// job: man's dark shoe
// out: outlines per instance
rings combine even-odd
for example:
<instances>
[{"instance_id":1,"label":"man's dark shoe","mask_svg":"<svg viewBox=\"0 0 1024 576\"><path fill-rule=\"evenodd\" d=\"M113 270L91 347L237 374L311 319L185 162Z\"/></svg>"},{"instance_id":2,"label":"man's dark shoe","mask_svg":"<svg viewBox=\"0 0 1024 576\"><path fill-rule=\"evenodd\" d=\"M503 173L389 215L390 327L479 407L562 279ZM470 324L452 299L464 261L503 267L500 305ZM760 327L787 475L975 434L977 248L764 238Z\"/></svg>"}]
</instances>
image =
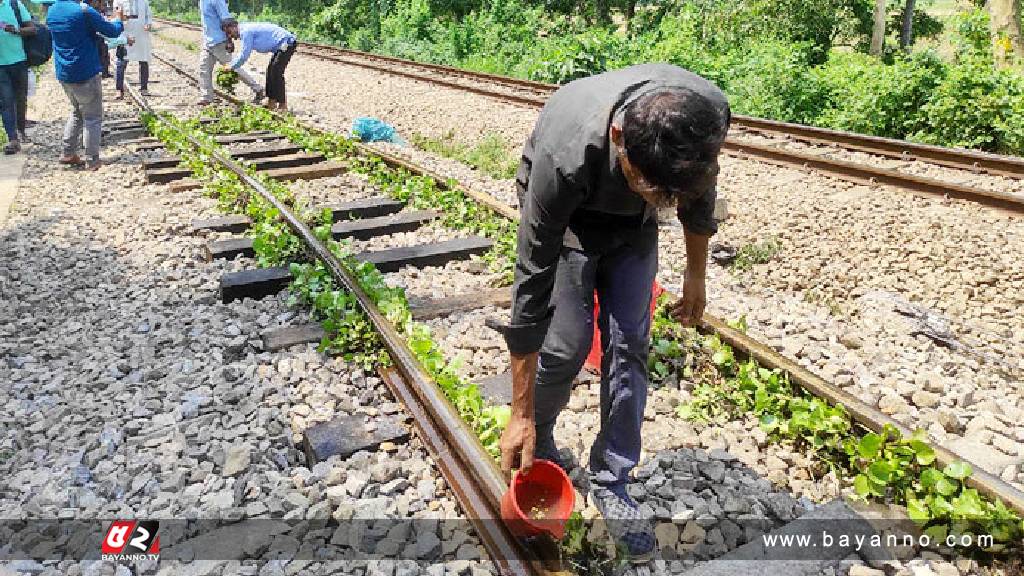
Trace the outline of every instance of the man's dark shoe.
<instances>
[{"instance_id":1,"label":"man's dark shoe","mask_svg":"<svg viewBox=\"0 0 1024 576\"><path fill-rule=\"evenodd\" d=\"M18 140L7 142L4 148L4 154L8 155L12 155L17 153L21 151L21 146Z\"/></svg>"},{"instance_id":2,"label":"man's dark shoe","mask_svg":"<svg viewBox=\"0 0 1024 576\"><path fill-rule=\"evenodd\" d=\"M77 155L73 155L71 156L64 156L59 159L58 162L63 165L67 165L77 167L82 166L86 163Z\"/></svg>"},{"instance_id":3,"label":"man's dark shoe","mask_svg":"<svg viewBox=\"0 0 1024 576\"><path fill-rule=\"evenodd\" d=\"M534 451L534 459L541 459L551 461L560 467L564 471L568 473L570 469L570 463L564 460L555 446L553 441L544 445L538 441Z\"/></svg>"},{"instance_id":4,"label":"man's dark shoe","mask_svg":"<svg viewBox=\"0 0 1024 576\"><path fill-rule=\"evenodd\" d=\"M656 544L653 522L639 513L637 504L629 496L623 484L609 487L591 484L590 496L605 521L609 535L629 554L629 560L635 563L644 563L652 559Z\"/></svg>"}]
</instances>

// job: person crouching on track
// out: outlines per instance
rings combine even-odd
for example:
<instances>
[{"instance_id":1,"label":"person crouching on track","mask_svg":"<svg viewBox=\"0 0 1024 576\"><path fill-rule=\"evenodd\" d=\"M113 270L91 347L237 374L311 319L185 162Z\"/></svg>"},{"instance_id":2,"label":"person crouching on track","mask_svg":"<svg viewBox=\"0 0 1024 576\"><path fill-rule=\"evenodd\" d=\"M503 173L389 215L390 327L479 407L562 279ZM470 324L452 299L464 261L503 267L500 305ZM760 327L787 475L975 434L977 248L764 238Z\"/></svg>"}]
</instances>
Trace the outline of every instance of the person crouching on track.
<instances>
[{"instance_id":1,"label":"person crouching on track","mask_svg":"<svg viewBox=\"0 0 1024 576\"><path fill-rule=\"evenodd\" d=\"M225 66L230 62L234 43L227 37L226 29L236 22L228 9L227 0L199 0L199 9L202 23L203 43L199 56L199 79L201 98L197 105L204 106L214 102L215 93L213 81L214 63L218 62ZM263 89L257 81L243 69L238 69L238 78L253 90L257 102L262 101Z\"/></svg>"},{"instance_id":2,"label":"person crouching on track","mask_svg":"<svg viewBox=\"0 0 1024 576\"><path fill-rule=\"evenodd\" d=\"M626 489L630 471L638 464L648 383L647 364L650 332L652 287L658 267L658 207L674 205L684 227L687 264L682 298L669 308L673 317L687 325L699 324L705 307L705 274L709 237L718 230L713 217L719 154L732 116L725 96L714 84L688 71L668 64L642 64L571 82L558 90L547 102L524 149L516 178L521 213L510 325L499 326L511 354L512 394L511 418L500 442L502 469L507 476L513 468L528 469L536 456L563 465L553 435L556 419L569 400L573 381L586 362L593 336L594 292L598 292L602 351L600 428L589 457L590 496L607 523L609 532L637 561L649 558L655 547L652 519L642 517Z\"/></svg>"},{"instance_id":3,"label":"person crouching on track","mask_svg":"<svg viewBox=\"0 0 1024 576\"><path fill-rule=\"evenodd\" d=\"M232 70L239 71L249 58L253 50L262 53L273 53L267 68L265 91L268 102L267 107L271 109L287 110L285 82L285 71L296 48L297 43L295 35L282 27L270 23L260 22L238 24L232 23L225 28L229 38L241 40L241 49L229 65Z\"/></svg>"},{"instance_id":4,"label":"person crouching on track","mask_svg":"<svg viewBox=\"0 0 1024 576\"><path fill-rule=\"evenodd\" d=\"M103 106L100 59L93 40L97 33L109 38L117 37L123 33L122 15L119 10L114 12L114 21L108 21L94 9L80 4L74 0L57 0L48 12L47 23L51 31L56 74L73 108L65 128L64 141L64 153L59 163L77 166L84 164L77 153L82 144L84 127L85 149L90 169L98 169L101 165L99 156L102 130Z\"/></svg>"}]
</instances>

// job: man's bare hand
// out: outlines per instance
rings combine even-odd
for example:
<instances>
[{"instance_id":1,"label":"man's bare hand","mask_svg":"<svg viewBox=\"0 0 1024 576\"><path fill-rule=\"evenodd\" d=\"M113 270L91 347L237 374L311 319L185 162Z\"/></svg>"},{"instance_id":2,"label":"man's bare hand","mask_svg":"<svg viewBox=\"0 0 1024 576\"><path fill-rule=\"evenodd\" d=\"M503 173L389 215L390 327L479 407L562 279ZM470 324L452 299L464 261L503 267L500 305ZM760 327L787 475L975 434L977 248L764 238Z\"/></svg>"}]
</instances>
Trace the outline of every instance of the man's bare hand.
<instances>
[{"instance_id":1,"label":"man's bare hand","mask_svg":"<svg viewBox=\"0 0 1024 576\"><path fill-rule=\"evenodd\" d=\"M536 436L534 418L513 415L503 433L500 441L501 461L502 471L506 479L510 482L512 470L516 468L525 472L533 465Z\"/></svg>"},{"instance_id":2,"label":"man's bare hand","mask_svg":"<svg viewBox=\"0 0 1024 576\"><path fill-rule=\"evenodd\" d=\"M692 277L688 275L684 280L683 296L670 307L669 311L672 318L686 326L696 326L701 322L706 304L706 286L704 277Z\"/></svg>"}]
</instances>

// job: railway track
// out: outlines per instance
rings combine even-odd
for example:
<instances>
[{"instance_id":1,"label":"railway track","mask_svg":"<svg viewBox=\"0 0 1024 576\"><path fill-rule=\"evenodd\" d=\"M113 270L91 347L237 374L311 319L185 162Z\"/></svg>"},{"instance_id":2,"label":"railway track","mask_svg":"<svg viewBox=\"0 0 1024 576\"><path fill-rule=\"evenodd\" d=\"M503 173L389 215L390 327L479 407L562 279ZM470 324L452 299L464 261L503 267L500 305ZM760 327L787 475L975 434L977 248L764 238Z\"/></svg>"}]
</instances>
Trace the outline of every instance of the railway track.
<instances>
[{"instance_id":1,"label":"railway track","mask_svg":"<svg viewBox=\"0 0 1024 576\"><path fill-rule=\"evenodd\" d=\"M733 133L727 138L724 149L726 154L784 166L800 166L844 180L861 184L884 184L916 192L966 200L1015 212L1024 212L1024 194L1010 193L997 189L969 185L959 182L974 174L982 173L1016 181L1024 175L1024 158L991 154L971 150L948 148L775 121L736 114L733 118ZM540 108L558 86L543 83L469 71L314 43L300 43L299 52L316 58L356 66L474 93L534 108ZM957 171L948 178L940 178L881 167L877 161L853 162L813 151L798 150L786 145L787 141L866 154L882 160L913 162L942 167ZM160 19L165 24L199 31L198 26L177 21ZM758 143L751 135L767 136L784 143Z\"/></svg>"},{"instance_id":2,"label":"railway track","mask_svg":"<svg viewBox=\"0 0 1024 576\"><path fill-rule=\"evenodd\" d=\"M215 156L211 159L236 174L247 187L280 210L290 229L299 237L310 254L325 265L334 280L352 294L375 328L396 367L382 375L395 397L405 405L422 437L470 517L493 558L509 573L543 573L544 567L497 522L497 504L505 488L492 459L435 384L402 337L339 259L317 238L312 229L232 158ZM878 433L889 426L908 437L911 431L883 414L717 318L708 315L701 330L717 335L740 355L757 361L762 366L787 372L792 382L814 395L844 407L861 428ZM360 198L343 207L333 206L336 221L331 235L370 239L404 230L415 230L438 215L413 212L379 198ZM219 138L225 146L245 144L247 139L260 143L233 155L257 161L266 170L291 170L270 173L288 179L305 170L315 177L317 170L344 170L314 153L298 151L277 134L253 133ZM453 242L443 241L427 248L412 246L355 256L387 270L408 265L436 265L485 251L491 244L482 237ZM223 278L221 298L259 297L277 293L291 281L291 271L281 268L242 271ZM1000 500L1010 509L1024 514L1024 493L974 465L975 472L967 483L989 498ZM421 319L491 305L507 305L500 295L476 294L443 298L419 305ZM195 186L181 169L170 167L180 159L166 157L146 164L151 179L178 182L181 187ZM209 243L207 251L211 259L253 254L253 242L243 237ZM278 335L282 345L318 341L324 334L313 327ZM516 211L485 194L467 190L469 196L505 218L516 219ZM237 232L247 229L250 223L241 217L201 225L207 228ZM384 157L385 162L415 174L436 176L398 159ZM936 462L943 466L961 460L957 455L936 447ZM381 153L356 146L359 152L379 157ZM345 222L346 216L361 215L361 220ZM174 63L159 58L163 62L184 74ZM279 166L283 162L301 162L292 166ZM143 108L146 103L133 92Z\"/></svg>"},{"instance_id":3,"label":"railway track","mask_svg":"<svg viewBox=\"0 0 1024 576\"><path fill-rule=\"evenodd\" d=\"M421 437L494 561L508 574L545 574L549 571L500 523L500 500L507 487L493 459L428 374L404 340L340 259L318 238L304 220L237 161L246 159L264 174L276 180L315 179L340 174L348 168L314 154L297 153L281 136L260 131L220 138L217 143L228 146L256 145L234 150L231 156L213 154L208 161L235 174L245 187L275 208L294 234L299 237L312 257L323 264L336 284L354 297L374 328L395 367L379 372L396 399L404 405ZM376 197L330 207L337 221L332 231L337 238L385 236L401 229L415 228L437 216L420 212L409 218L399 214L401 204ZM491 242L479 237L462 242L437 243L412 249L373 252L355 258L373 262L380 269L394 270L408 265L440 265L486 251ZM223 302L274 295L291 279L287 271L271 270L282 277L268 277L265 270L246 270L225 275L220 285ZM168 183L171 190L181 191L195 188L201 184L186 177L190 171L172 167L182 160L172 156L146 162L147 180L152 183ZM252 243L223 241L210 243L207 256L212 259L251 254ZM272 349L320 339L319 335L286 330L266 337ZM193 223L196 231L229 231L249 228L245 218L230 218ZM318 462L330 456L307 436L306 453ZM145 114L156 114L132 86L129 94ZM145 141L139 146L156 148L160 143ZM190 143L200 150L205 144L191 138ZM345 222L354 216L364 219Z\"/></svg>"}]
</instances>

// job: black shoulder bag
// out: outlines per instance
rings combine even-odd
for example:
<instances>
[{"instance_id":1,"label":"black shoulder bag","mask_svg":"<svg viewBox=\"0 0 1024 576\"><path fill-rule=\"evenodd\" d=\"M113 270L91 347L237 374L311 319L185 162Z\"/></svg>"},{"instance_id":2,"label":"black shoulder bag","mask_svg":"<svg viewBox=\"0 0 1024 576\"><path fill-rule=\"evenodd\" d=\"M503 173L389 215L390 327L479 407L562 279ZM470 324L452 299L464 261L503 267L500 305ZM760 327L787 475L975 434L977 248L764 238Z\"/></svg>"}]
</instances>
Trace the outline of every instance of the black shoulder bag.
<instances>
[{"instance_id":1,"label":"black shoulder bag","mask_svg":"<svg viewBox=\"0 0 1024 576\"><path fill-rule=\"evenodd\" d=\"M23 44L27 60L28 66L38 66L44 64L49 61L52 55L52 41L51 34L47 27L43 24L35 21L36 34L22 37ZM18 24L19 29L24 26L21 14L19 0L10 0L11 6Z\"/></svg>"}]
</instances>

